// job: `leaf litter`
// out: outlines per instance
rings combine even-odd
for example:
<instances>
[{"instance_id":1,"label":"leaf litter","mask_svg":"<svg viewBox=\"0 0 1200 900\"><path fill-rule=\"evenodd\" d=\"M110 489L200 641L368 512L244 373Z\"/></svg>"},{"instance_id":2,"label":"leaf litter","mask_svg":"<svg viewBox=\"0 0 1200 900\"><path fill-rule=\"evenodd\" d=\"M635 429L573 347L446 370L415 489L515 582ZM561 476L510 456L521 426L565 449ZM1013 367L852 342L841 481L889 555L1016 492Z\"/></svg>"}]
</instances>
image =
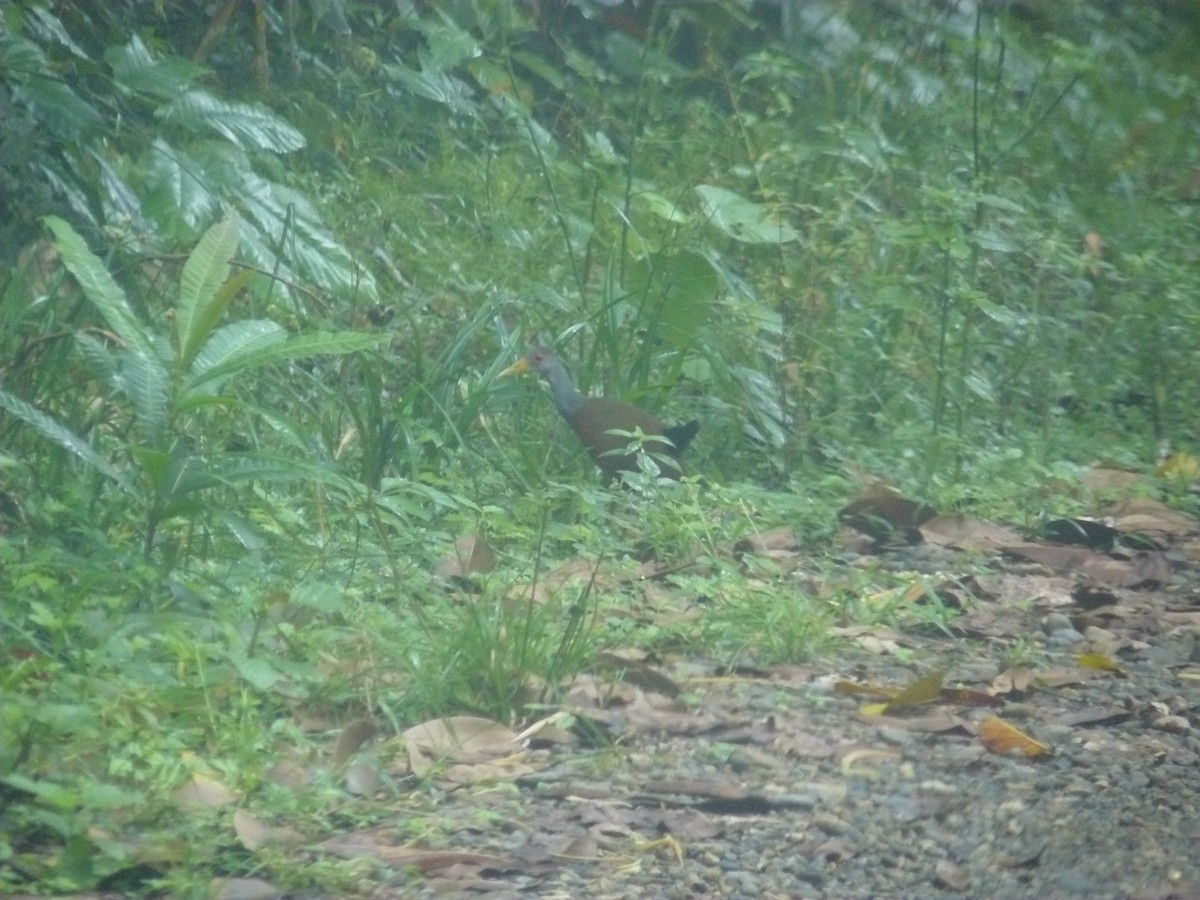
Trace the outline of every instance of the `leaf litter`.
<instances>
[{"instance_id":1,"label":"leaf litter","mask_svg":"<svg viewBox=\"0 0 1200 900\"><path fill-rule=\"evenodd\" d=\"M806 665L762 665L749 654L739 664L615 649L594 656L594 667L559 686L557 707L515 729L477 716L457 716L411 725L391 738L385 723L353 719L337 733L328 756L329 769L346 773L366 758L381 776L370 793L343 786L348 801L431 825L413 837L388 825L328 835L305 834L302 823L264 824L247 808L234 813L234 829L245 850L368 858L438 895L743 896L754 884L764 896L926 896L930 884L967 895L1028 896L1061 892L1064 877L1094 896L1185 896L1200 889L1200 866L1193 851L1200 829L1191 811L1200 797L1200 661L1200 593L1194 589L1199 527L1190 517L1127 497L1143 481L1100 469L1084 483L1107 518L1064 520L1049 532L1076 542L1049 541L958 514L947 515L878 487L842 512L844 524L866 528L861 540L842 531L846 560L874 558L915 574L909 589L878 592L878 603L916 606L954 596L949 632L844 623L834 629L842 650ZM670 616L672 590L657 562L632 575L579 559L544 578L527 598L576 582L599 588L654 582L643 617ZM766 558L811 585L804 548L792 530L778 527L740 540L726 551L745 566ZM178 801L208 811L239 799L194 775ZM320 766L295 754L276 763L298 792L319 775ZM445 565L457 577L475 567Z\"/></svg>"}]
</instances>

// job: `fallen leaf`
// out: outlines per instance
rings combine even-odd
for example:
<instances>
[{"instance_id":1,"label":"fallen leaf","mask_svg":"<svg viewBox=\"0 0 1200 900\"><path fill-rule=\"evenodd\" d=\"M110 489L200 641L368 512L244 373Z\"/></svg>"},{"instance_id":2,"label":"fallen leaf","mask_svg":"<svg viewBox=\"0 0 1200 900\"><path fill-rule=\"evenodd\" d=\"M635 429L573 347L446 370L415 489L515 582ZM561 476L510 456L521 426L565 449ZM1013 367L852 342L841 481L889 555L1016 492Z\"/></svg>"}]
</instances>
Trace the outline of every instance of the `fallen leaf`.
<instances>
[{"instance_id":1,"label":"fallen leaf","mask_svg":"<svg viewBox=\"0 0 1200 900\"><path fill-rule=\"evenodd\" d=\"M1009 723L993 715L978 725L978 736L981 742L989 751L1002 755L1015 752L1030 758L1039 758L1050 754L1050 747L1035 740Z\"/></svg>"},{"instance_id":2,"label":"fallen leaf","mask_svg":"<svg viewBox=\"0 0 1200 900\"><path fill-rule=\"evenodd\" d=\"M1127 677L1127 672L1111 659L1099 653L1085 653L1080 655L1077 659L1078 664L1084 668L1108 672L1115 674L1121 677Z\"/></svg>"},{"instance_id":3,"label":"fallen leaf","mask_svg":"<svg viewBox=\"0 0 1200 900\"><path fill-rule=\"evenodd\" d=\"M943 671L933 671L911 682L897 694L889 700L886 706L889 711L896 709L929 703L937 699L940 695L944 675Z\"/></svg>"},{"instance_id":4,"label":"fallen leaf","mask_svg":"<svg viewBox=\"0 0 1200 900\"><path fill-rule=\"evenodd\" d=\"M963 514L947 514L934 517L919 526L920 533L926 542L937 545L986 552L992 552L1003 546L1020 543L1022 539L1020 534L1010 529Z\"/></svg>"},{"instance_id":5,"label":"fallen leaf","mask_svg":"<svg viewBox=\"0 0 1200 900\"><path fill-rule=\"evenodd\" d=\"M231 804L237 800L237 794L218 781L200 773L196 773L183 785L174 792L175 803L182 809L192 811L215 809Z\"/></svg>"}]
</instances>

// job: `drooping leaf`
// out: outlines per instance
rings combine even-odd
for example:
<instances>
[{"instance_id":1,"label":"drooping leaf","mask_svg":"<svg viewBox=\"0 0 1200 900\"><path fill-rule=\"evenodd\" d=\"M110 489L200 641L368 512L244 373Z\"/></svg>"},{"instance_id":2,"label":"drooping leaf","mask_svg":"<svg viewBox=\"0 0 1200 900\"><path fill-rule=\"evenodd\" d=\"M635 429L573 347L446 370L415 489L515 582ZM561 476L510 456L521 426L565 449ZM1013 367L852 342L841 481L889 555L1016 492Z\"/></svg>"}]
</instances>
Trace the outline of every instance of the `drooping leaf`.
<instances>
[{"instance_id":1,"label":"drooping leaf","mask_svg":"<svg viewBox=\"0 0 1200 900\"><path fill-rule=\"evenodd\" d=\"M147 164L143 172L147 193L144 207L145 213L156 221L161 231L170 232L170 236L181 238L191 235L179 233L178 227L171 228L180 219L194 232L216 215L219 208L219 197L214 191L215 186L202 158L185 152L158 137L152 142Z\"/></svg>"},{"instance_id":2,"label":"drooping leaf","mask_svg":"<svg viewBox=\"0 0 1200 900\"><path fill-rule=\"evenodd\" d=\"M130 485L125 476L111 465L103 456L98 453L83 439L53 417L8 393L0 390L0 406L13 415L25 422L47 438L119 484L122 488L129 489Z\"/></svg>"},{"instance_id":3,"label":"drooping leaf","mask_svg":"<svg viewBox=\"0 0 1200 900\"><path fill-rule=\"evenodd\" d=\"M178 345L177 370L182 373L191 364L204 341L208 338L231 298L231 294L221 294L220 289L229 276L229 262L237 247L239 230L237 216L231 213L207 231L189 257L183 268L175 320Z\"/></svg>"},{"instance_id":4,"label":"drooping leaf","mask_svg":"<svg viewBox=\"0 0 1200 900\"><path fill-rule=\"evenodd\" d=\"M29 109L35 119L55 134L72 141L82 140L100 131L104 125L104 117L90 104L84 100L56 74L40 47L24 38L8 35L0 44L0 68L16 105Z\"/></svg>"},{"instance_id":5,"label":"drooping leaf","mask_svg":"<svg viewBox=\"0 0 1200 900\"><path fill-rule=\"evenodd\" d=\"M111 328L131 350L154 361L157 357L150 335L138 320L122 290L99 259L94 255L83 240L67 222L55 216L47 216L43 220L55 235L56 243L65 265L79 283L85 295L96 307Z\"/></svg>"},{"instance_id":6,"label":"drooping leaf","mask_svg":"<svg viewBox=\"0 0 1200 900\"><path fill-rule=\"evenodd\" d=\"M747 199L734 192L713 185L699 185L694 189L700 198L704 213L711 224L732 239L749 244L781 244L799 239L800 235L771 208Z\"/></svg>"},{"instance_id":7,"label":"drooping leaf","mask_svg":"<svg viewBox=\"0 0 1200 900\"><path fill-rule=\"evenodd\" d=\"M240 147L252 147L277 153L286 153L301 149L305 144L305 139L299 131L263 106L222 100L202 90L190 90L156 112L165 121L182 126L194 132L215 131Z\"/></svg>"},{"instance_id":8,"label":"drooping leaf","mask_svg":"<svg viewBox=\"0 0 1200 900\"><path fill-rule=\"evenodd\" d=\"M134 35L126 45L109 49L104 56L106 62L111 66L116 84L124 90L166 100L172 100L179 96L206 71L203 67L184 58L176 56L163 56L153 53L138 35Z\"/></svg>"}]
</instances>

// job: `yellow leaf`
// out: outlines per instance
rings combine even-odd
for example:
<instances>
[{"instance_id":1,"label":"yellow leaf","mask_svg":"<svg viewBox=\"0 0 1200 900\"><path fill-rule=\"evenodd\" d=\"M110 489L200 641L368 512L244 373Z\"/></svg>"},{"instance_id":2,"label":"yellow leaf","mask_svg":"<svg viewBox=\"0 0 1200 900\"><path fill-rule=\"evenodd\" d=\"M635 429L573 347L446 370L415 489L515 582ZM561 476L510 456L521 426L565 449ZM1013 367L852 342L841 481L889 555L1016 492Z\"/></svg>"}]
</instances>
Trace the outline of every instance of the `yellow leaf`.
<instances>
[{"instance_id":1,"label":"yellow leaf","mask_svg":"<svg viewBox=\"0 0 1200 900\"><path fill-rule=\"evenodd\" d=\"M886 705L889 710L928 703L939 698L944 676L942 671L933 671L911 682L890 700Z\"/></svg>"},{"instance_id":2,"label":"yellow leaf","mask_svg":"<svg viewBox=\"0 0 1200 900\"><path fill-rule=\"evenodd\" d=\"M1096 653L1085 653L1078 657L1077 662L1081 667L1114 673L1123 677L1127 674L1124 670L1110 658L1102 654Z\"/></svg>"},{"instance_id":3,"label":"yellow leaf","mask_svg":"<svg viewBox=\"0 0 1200 900\"><path fill-rule=\"evenodd\" d=\"M985 747L992 752L999 754L1005 754L1015 751L1029 758L1037 758L1049 755L1050 749L1047 745L1040 743L1001 718L993 716L980 723L978 730L978 737Z\"/></svg>"}]
</instances>

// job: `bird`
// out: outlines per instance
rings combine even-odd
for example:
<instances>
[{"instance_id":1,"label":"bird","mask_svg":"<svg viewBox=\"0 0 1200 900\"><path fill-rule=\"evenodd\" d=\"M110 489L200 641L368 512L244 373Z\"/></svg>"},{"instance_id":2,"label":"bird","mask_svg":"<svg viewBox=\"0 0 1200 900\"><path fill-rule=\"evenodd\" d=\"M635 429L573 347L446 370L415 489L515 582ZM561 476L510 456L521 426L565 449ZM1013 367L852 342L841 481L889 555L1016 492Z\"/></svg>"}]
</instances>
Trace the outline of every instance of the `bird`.
<instances>
[{"instance_id":1,"label":"bird","mask_svg":"<svg viewBox=\"0 0 1200 900\"><path fill-rule=\"evenodd\" d=\"M554 404L558 412L574 431L595 463L610 481L619 479L621 472L640 472L637 453L626 452L632 440L630 434L639 431L646 437L645 447L652 457L664 454L672 458L659 463L659 474L678 481L681 473L677 461L699 430L699 422L695 420L668 427L655 416L633 405L608 398L584 396L577 390L564 364L550 348L539 345L502 372L501 376L536 373L548 382Z\"/></svg>"}]
</instances>

